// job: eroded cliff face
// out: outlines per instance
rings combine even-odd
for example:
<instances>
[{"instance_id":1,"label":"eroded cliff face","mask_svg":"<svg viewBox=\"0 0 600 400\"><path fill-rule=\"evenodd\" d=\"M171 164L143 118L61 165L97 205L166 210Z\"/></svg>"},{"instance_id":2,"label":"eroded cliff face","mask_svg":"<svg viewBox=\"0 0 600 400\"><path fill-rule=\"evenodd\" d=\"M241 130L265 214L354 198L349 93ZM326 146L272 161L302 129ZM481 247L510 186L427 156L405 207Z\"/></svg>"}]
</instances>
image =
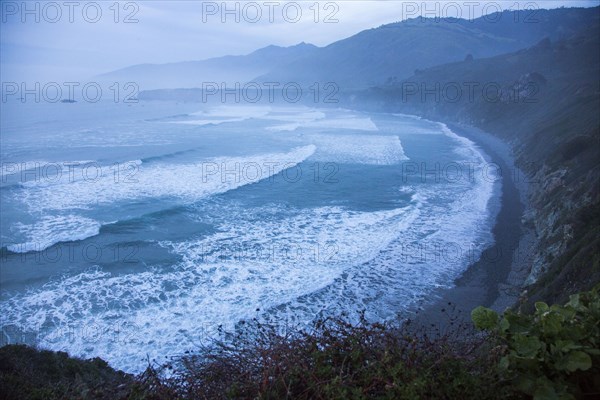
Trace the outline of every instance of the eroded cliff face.
<instances>
[{"instance_id":1,"label":"eroded cliff face","mask_svg":"<svg viewBox=\"0 0 600 400\"><path fill-rule=\"evenodd\" d=\"M570 243L575 237L576 215L577 211L586 208L594 207L594 203L598 201L594 188L597 182L591 175L584 181L573 184L568 182L566 178L569 174L569 170L565 168L552 169L544 164L532 177L532 189L529 195L529 200L532 207L523 217L523 223L533 225L538 242L537 249L532 263L530 275L525 283L529 285L537 281L548 270L551 263L565 253ZM579 196L574 196L575 192L584 194Z\"/></svg>"},{"instance_id":2,"label":"eroded cliff face","mask_svg":"<svg viewBox=\"0 0 600 400\"><path fill-rule=\"evenodd\" d=\"M599 231L600 221L600 197L599 193L600 181L600 170L597 162L588 169L576 162L561 164L554 166L543 163L539 168L531 169L531 178L528 197L530 205L529 210L523 215L523 223L534 228L536 243L532 249L530 273L523 285L529 288L531 300L565 300L569 294L589 289L600 281L599 261L600 255ZM597 131L595 141L590 143L591 147L585 150L592 153L598 153Z\"/></svg>"}]
</instances>

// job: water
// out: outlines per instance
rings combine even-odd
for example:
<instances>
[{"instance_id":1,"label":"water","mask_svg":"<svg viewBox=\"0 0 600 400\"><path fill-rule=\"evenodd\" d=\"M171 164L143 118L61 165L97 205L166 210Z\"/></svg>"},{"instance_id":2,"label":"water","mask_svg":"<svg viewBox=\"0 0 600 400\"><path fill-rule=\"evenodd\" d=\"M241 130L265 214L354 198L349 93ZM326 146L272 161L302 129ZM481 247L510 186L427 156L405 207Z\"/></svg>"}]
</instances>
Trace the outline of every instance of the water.
<instances>
[{"instance_id":1,"label":"water","mask_svg":"<svg viewBox=\"0 0 600 400\"><path fill-rule=\"evenodd\" d=\"M2 105L2 131L1 238L2 242L1 297L3 343L26 342L84 357L100 356L115 367L135 373L145 368L147 359L157 359L194 349L221 328L232 329L244 319L261 318L299 327L321 316L364 310L370 320L388 320L430 295L436 288L448 286L493 241L491 231L499 188L482 152L469 140L459 137L442 124L402 115L362 113L338 109L315 109L299 106L217 106L155 102L126 105L109 103L35 104L14 102Z\"/></svg>"}]
</instances>

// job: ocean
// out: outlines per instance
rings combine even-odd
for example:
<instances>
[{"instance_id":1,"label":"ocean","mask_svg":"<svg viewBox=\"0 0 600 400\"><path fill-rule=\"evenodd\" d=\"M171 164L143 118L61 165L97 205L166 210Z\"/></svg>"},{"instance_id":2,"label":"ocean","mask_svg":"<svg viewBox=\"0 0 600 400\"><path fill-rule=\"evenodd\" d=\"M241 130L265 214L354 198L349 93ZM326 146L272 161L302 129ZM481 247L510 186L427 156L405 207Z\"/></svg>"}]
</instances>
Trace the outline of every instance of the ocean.
<instances>
[{"instance_id":1,"label":"ocean","mask_svg":"<svg viewBox=\"0 0 600 400\"><path fill-rule=\"evenodd\" d=\"M145 370L147 362L185 353L254 318L287 327L305 327L320 317L347 315L351 319L362 311L369 321L389 321L435 295L437 289L447 287L493 243L492 229L498 209L501 187L489 158L472 142L455 134L443 124L405 115L288 105L218 105L153 101L134 103L23 103L16 101L3 104L1 123L2 182L0 188L1 213L0 322L3 344L23 342L84 357L101 357L116 368L135 373Z\"/></svg>"}]
</instances>

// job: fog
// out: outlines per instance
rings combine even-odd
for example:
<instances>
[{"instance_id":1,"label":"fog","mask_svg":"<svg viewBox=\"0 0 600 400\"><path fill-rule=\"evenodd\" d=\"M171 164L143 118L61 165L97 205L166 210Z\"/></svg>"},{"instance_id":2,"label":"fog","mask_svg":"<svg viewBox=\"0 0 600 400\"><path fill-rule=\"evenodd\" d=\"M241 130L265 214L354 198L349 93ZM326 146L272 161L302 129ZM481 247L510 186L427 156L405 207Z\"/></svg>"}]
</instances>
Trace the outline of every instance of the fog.
<instances>
[{"instance_id":1,"label":"fog","mask_svg":"<svg viewBox=\"0 0 600 400\"><path fill-rule=\"evenodd\" d=\"M199 60L227 55L241 55L269 45L288 46L304 42L323 46L352 35L362 30L428 13L451 17L475 18L483 14L514 7L515 1L497 2L492 5L474 2L458 2L444 1L432 3L397 1L287 2L195 2L191 1L83 2L21 2L3 1L0 47L2 81L77 81L131 65L147 63L163 63ZM564 6L593 6L599 4L598 0L578 1L555 1L520 2L519 7L554 8Z\"/></svg>"}]
</instances>

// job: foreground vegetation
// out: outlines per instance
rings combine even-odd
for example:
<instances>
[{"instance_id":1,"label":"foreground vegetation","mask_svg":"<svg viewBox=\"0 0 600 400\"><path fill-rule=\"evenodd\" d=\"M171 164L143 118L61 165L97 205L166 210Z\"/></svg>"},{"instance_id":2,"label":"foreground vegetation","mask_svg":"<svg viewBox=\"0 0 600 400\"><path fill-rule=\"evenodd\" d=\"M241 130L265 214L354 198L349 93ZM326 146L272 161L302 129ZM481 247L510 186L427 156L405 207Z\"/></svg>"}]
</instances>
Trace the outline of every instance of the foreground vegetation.
<instances>
[{"instance_id":1,"label":"foreground vegetation","mask_svg":"<svg viewBox=\"0 0 600 400\"><path fill-rule=\"evenodd\" d=\"M86 361L70 358L65 354L38 350L16 345L0 347L0 394L3 399L178 399L217 399L221 398L264 399L366 399L566 399L593 398L600 394L600 296L598 286L592 291L575 295L563 306L536 303L534 313L508 311L501 315L480 306L472 312L474 326L457 323L447 332L414 327L410 322L399 326L368 323L363 317L357 326L338 320L319 321L310 332L281 333L267 325L251 323L232 337L196 354L190 354L161 366L152 365L140 376L134 377L112 370L100 358Z\"/></svg>"}]
</instances>

